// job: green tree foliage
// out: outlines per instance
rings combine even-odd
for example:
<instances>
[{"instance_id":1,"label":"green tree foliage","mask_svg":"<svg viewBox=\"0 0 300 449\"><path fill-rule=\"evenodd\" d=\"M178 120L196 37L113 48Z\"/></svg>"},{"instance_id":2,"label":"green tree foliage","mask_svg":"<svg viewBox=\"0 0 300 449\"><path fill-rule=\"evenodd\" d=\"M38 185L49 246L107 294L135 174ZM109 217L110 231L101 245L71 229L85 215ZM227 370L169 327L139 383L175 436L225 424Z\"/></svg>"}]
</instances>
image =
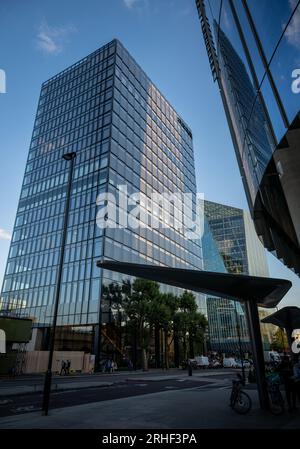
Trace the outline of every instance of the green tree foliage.
<instances>
[{"instance_id":1,"label":"green tree foliage","mask_svg":"<svg viewBox=\"0 0 300 449\"><path fill-rule=\"evenodd\" d=\"M132 332L134 332L137 340L142 350L142 364L144 370L148 369L148 353L151 334L151 326L153 323L154 308L153 304L158 302L159 294L160 296L159 285L155 282L142 279L136 279L133 283L131 288L124 298L123 304L124 311L128 319L128 329Z\"/></svg>"},{"instance_id":2,"label":"green tree foliage","mask_svg":"<svg viewBox=\"0 0 300 449\"><path fill-rule=\"evenodd\" d=\"M174 318L174 329L182 344L183 350L183 358L194 357L194 352L196 348L198 352L203 352L204 334L208 324L205 316L197 311L197 306L195 297L191 292L185 291L179 298L179 306Z\"/></svg>"},{"instance_id":3,"label":"green tree foliage","mask_svg":"<svg viewBox=\"0 0 300 449\"><path fill-rule=\"evenodd\" d=\"M270 345L270 349L274 351L282 352L288 349L289 347L288 340L285 332L280 328L278 328L278 329L273 335L272 341Z\"/></svg>"},{"instance_id":4,"label":"green tree foliage","mask_svg":"<svg viewBox=\"0 0 300 449\"><path fill-rule=\"evenodd\" d=\"M126 333L132 347L136 349L140 348L142 355L142 366L145 371L148 367L149 348L154 329L159 332L163 339L164 355L164 367L169 368L169 350L176 333L183 350L182 358L193 357L194 350L200 353L203 349L204 335L207 325L207 321L204 315L198 312L195 296L191 292L185 291L179 296L169 293L161 293L158 283L143 279L136 279L133 283L126 281L121 285L113 283L103 287L103 300L109 307L114 318L120 326L122 321L126 321Z\"/></svg>"}]
</instances>

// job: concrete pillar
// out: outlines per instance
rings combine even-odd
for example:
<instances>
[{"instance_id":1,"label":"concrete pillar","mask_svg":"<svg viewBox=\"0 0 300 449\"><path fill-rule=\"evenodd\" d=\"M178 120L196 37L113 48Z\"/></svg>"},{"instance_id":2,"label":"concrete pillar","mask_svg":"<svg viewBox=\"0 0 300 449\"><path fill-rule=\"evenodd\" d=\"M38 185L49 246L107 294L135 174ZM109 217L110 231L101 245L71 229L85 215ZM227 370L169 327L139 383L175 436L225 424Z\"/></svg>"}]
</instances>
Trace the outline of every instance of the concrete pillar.
<instances>
[{"instance_id":1,"label":"concrete pillar","mask_svg":"<svg viewBox=\"0 0 300 449\"><path fill-rule=\"evenodd\" d=\"M249 334L252 347L252 351L258 391L260 405L261 409L269 410L269 398L267 388L265 373L265 367L263 347L262 342L260 328L260 322L259 318L257 305L254 300L250 301L245 301L245 306L248 324Z\"/></svg>"}]
</instances>

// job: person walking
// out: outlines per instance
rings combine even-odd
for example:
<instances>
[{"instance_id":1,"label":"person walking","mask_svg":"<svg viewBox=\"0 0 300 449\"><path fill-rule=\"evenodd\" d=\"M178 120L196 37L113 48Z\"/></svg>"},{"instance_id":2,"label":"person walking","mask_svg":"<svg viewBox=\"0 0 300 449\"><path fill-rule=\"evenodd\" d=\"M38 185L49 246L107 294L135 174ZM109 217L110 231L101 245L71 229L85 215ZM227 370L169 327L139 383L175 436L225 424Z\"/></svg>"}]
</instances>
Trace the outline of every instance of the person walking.
<instances>
[{"instance_id":1,"label":"person walking","mask_svg":"<svg viewBox=\"0 0 300 449\"><path fill-rule=\"evenodd\" d=\"M70 374L71 362L70 360L67 360L66 365L66 374L68 375Z\"/></svg>"},{"instance_id":2,"label":"person walking","mask_svg":"<svg viewBox=\"0 0 300 449\"><path fill-rule=\"evenodd\" d=\"M293 367L288 356L286 354L282 360L280 364L278 365L276 370L280 375L283 384L284 384L286 399L288 405L288 409L290 412L295 410L296 406L296 393L294 385L293 372Z\"/></svg>"},{"instance_id":3,"label":"person walking","mask_svg":"<svg viewBox=\"0 0 300 449\"><path fill-rule=\"evenodd\" d=\"M61 362L61 365L60 376L66 373L66 363L63 359Z\"/></svg>"},{"instance_id":4,"label":"person walking","mask_svg":"<svg viewBox=\"0 0 300 449\"><path fill-rule=\"evenodd\" d=\"M300 358L298 355L298 359L297 357L293 366L293 378L295 394L297 397L300 404Z\"/></svg>"}]
</instances>

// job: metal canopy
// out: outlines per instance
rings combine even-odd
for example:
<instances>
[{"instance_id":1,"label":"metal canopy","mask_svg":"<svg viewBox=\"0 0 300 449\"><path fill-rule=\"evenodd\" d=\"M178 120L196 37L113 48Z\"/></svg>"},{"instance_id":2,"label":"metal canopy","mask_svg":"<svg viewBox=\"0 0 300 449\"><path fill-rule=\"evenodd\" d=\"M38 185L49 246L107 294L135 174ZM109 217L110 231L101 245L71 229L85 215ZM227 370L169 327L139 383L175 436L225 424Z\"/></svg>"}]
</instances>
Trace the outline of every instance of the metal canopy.
<instances>
[{"instance_id":1,"label":"metal canopy","mask_svg":"<svg viewBox=\"0 0 300 449\"><path fill-rule=\"evenodd\" d=\"M300 308L293 306L289 306L283 308L268 316L261 320L261 322L266 323L270 323L282 328L286 328L291 329L300 328Z\"/></svg>"},{"instance_id":2,"label":"metal canopy","mask_svg":"<svg viewBox=\"0 0 300 449\"><path fill-rule=\"evenodd\" d=\"M158 282L215 296L222 297L239 301L252 301L264 307L271 308L276 306L291 287L292 283L289 280L223 273L218 273L199 270L193 270L164 267L153 265L137 264L106 260L101 260L97 262L97 267L110 270L141 278L150 279Z\"/></svg>"},{"instance_id":3,"label":"metal canopy","mask_svg":"<svg viewBox=\"0 0 300 449\"><path fill-rule=\"evenodd\" d=\"M261 320L261 322L266 323L270 323L275 325L286 330L287 337L288 339L288 343L291 348L292 344L292 333L294 329L300 329L300 308L293 306L289 306L283 308L268 316Z\"/></svg>"}]
</instances>

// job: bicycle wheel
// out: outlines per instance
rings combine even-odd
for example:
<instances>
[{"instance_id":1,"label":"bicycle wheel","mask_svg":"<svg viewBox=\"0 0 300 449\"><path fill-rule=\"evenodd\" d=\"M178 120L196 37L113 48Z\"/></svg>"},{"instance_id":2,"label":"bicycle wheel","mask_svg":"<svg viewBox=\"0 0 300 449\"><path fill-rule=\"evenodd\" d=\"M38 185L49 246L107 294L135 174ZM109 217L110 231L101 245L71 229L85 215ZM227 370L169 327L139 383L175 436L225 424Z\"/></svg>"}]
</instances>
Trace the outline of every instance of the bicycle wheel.
<instances>
[{"instance_id":1,"label":"bicycle wheel","mask_svg":"<svg viewBox=\"0 0 300 449\"><path fill-rule=\"evenodd\" d=\"M252 406L252 402L251 399L248 394L242 391L241 391L236 399L236 400L233 405L233 409L238 413L241 414L245 414L249 412Z\"/></svg>"}]
</instances>

